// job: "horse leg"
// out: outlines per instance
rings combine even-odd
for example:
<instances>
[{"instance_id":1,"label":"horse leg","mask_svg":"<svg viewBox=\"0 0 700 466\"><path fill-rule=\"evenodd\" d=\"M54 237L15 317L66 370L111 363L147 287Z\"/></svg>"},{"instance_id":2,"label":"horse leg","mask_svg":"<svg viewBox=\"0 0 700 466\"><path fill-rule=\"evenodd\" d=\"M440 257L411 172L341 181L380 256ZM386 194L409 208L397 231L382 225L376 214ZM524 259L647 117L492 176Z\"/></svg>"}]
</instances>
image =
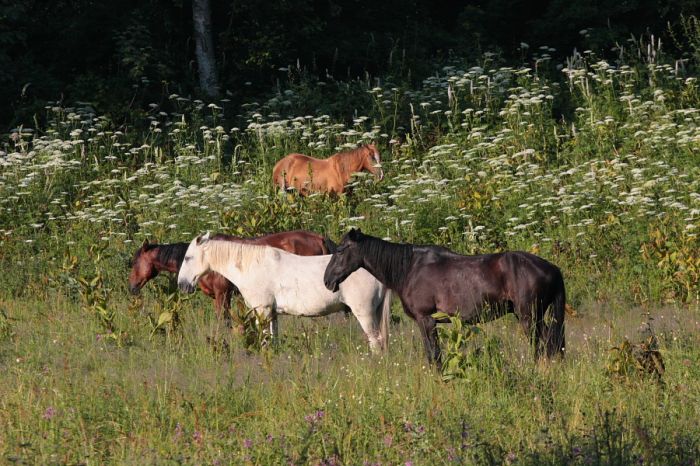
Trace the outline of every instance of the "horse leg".
<instances>
[{"instance_id":1,"label":"horse leg","mask_svg":"<svg viewBox=\"0 0 700 466\"><path fill-rule=\"evenodd\" d=\"M232 329L237 333L243 335L245 330L244 327L245 327L244 322L245 316L248 310L240 297L239 297L234 300L235 309L236 309L235 313L236 317L234 319L229 307L229 314L231 317L233 322L235 322L235 326L232 325Z\"/></svg>"},{"instance_id":2,"label":"horse leg","mask_svg":"<svg viewBox=\"0 0 700 466\"><path fill-rule=\"evenodd\" d=\"M221 290L216 288L214 292L215 308L217 319L219 322L223 320L227 328L231 328L230 302L231 298L231 290L227 289Z\"/></svg>"},{"instance_id":3,"label":"horse leg","mask_svg":"<svg viewBox=\"0 0 700 466\"><path fill-rule=\"evenodd\" d=\"M558 356L563 357L565 349L564 321L565 315L565 291L562 283L561 289L555 292L553 299L549 306L551 313L551 320L545 328L545 341L547 357L551 359Z\"/></svg>"},{"instance_id":4,"label":"horse leg","mask_svg":"<svg viewBox=\"0 0 700 466\"><path fill-rule=\"evenodd\" d=\"M277 339L278 328L277 317L275 309L271 306L262 306L254 308L258 317L265 320L269 320L269 327L270 343L274 343Z\"/></svg>"},{"instance_id":5,"label":"horse leg","mask_svg":"<svg viewBox=\"0 0 700 466\"><path fill-rule=\"evenodd\" d=\"M276 312L273 312L270 318L270 332L271 338L273 343L278 341L279 329L277 314Z\"/></svg>"},{"instance_id":6,"label":"horse leg","mask_svg":"<svg viewBox=\"0 0 700 466\"><path fill-rule=\"evenodd\" d=\"M221 321L224 310L224 302L223 304L224 299L223 294L217 290L215 290L213 295L214 301L215 312L217 319L217 321Z\"/></svg>"},{"instance_id":7,"label":"horse leg","mask_svg":"<svg viewBox=\"0 0 700 466\"><path fill-rule=\"evenodd\" d=\"M535 361L539 359L541 351L540 345L540 341L543 331L543 316L541 316L537 305L534 300L524 300L520 302L514 302L514 311L519 320L524 331L534 350Z\"/></svg>"},{"instance_id":8,"label":"horse leg","mask_svg":"<svg viewBox=\"0 0 700 466\"><path fill-rule=\"evenodd\" d=\"M232 323L231 306L232 291L233 291L231 287L227 288L222 294L222 298L223 314L224 322L227 328L231 328L233 327Z\"/></svg>"},{"instance_id":9,"label":"horse leg","mask_svg":"<svg viewBox=\"0 0 700 466\"><path fill-rule=\"evenodd\" d=\"M379 322L375 322L374 316L372 312L365 312L360 314L353 312L368 339L370 350L372 354L380 354L382 349L382 344L379 326Z\"/></svg>"},{"instance_id":10,"label":"horse leg","mask_svg":"<svg viewBox=\"0 0 700 466\"><path fill-rule=\"evenodd\" d=\"M426 314L421 314L415 313L416 317L416 321L420 329L423 340L425 352L429 363L434 363L439 371L442 369L441 352L438 342L436 320L430 315L435 312L433 311Z\"/></svg>"}]
</instances>

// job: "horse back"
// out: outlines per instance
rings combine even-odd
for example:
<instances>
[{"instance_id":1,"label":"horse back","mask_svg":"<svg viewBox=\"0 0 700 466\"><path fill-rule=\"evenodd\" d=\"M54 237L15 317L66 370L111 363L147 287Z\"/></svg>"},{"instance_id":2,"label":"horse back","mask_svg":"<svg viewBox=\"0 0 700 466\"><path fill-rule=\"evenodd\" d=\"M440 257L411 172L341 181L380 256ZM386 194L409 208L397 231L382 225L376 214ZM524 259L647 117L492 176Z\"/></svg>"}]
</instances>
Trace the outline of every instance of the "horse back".
<instances>
[{"instance_id":1,"label":"horse back","mask_svg":"<svg viewBox=\"0 0 700 466\"><path fill-rule=\"evenodd\" d=\"M309 164L315 165L319 160L304 154L296 153L292 153L279 160L275 165L273 169L273 179L276 180L283 175L287 182L294 177L300 175L300 167L308 167Z\"/></svg>"},{"instance_id":2,"label":"horse back","mask_svg":"<svg viewBox=\"0 0 700 466\"><path fill-rule=\"evenodd\" d=\"M302 256L313 256L326 254L324 247L324 237L315 233L301 230L277 233L255 239L258 244L263 244L281 249L294 254Z\"/></svg>"},{"instance_id":3,"label":"horse back","mask_svg":"<svg viewBox=\"0 0 700 466\"><path fill-rule=\"evenodd\" d=\"M541 258L529 253L518 251L468 256L461 255L443 248L418 248L421 252L413 264L414 272L408 286L412 291L412 299L419 301L418 307L433 307L448 313L458 310L468 319L471 313L477 311L485 302L500 303L528 300L536 296L548 295L564 284L558 267Z\"/></svg>"}]
</instances>

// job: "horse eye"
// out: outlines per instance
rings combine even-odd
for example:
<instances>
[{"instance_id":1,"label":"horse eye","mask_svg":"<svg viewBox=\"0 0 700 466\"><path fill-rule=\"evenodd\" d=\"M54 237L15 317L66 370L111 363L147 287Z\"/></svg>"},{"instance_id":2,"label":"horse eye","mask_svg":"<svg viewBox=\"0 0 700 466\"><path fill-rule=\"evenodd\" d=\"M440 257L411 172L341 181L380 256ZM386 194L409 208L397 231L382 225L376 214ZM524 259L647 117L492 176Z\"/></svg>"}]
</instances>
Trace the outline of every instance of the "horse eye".
<instances>
[{"instance_id":1,"label":"horse eye","mask_svg":"<svg viewBox=\"0 0 700 466\"><path fill-rule=\"evenodd\" d=\"M184 262L187 262L193 257L189 256L185 256L184 258Z\"/></svg>"}]
</instances>

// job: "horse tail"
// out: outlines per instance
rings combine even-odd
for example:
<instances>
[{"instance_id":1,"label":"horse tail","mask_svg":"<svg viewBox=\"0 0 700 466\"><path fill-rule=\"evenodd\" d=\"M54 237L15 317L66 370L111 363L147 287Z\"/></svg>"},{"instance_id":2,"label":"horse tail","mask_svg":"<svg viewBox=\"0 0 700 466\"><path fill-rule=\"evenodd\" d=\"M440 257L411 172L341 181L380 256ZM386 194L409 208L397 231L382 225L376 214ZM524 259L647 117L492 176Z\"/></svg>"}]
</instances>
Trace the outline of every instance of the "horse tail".
<instances>
[{"instance_id":1,"label":"horse tail","mask_svg":"<svg viewBox=\"0 0 700 466\"><path fill-rule=\"evenodd\" d=\"M566 297L564 281L560 271L558 271L558 277L554 284L556 288L553 300L551 305L552 315L552 322L549 326L547 333L546 348L548 357L560 356L564 357L565 347L565 329L564 322L566 311Z\"/></svg>"},{"instance_id":2,"label":"horse tail","mask_svg":"<svg viewBox=\"0 0 700 466\"><path fill-rule=\"evenodd\" d=\"M389 327L391 312L392 290L386 287L381 307L380 326L379 330L380 332L381 344L382 350L386 351L388 349L389 337Z\"/></svg>"},{"instance_id":3,"label":"horse tail","mask_svg":"<svg viewBox=\"0 0 700 466\"><path fill-rule=\"evenodd\" d=\"M330 238L324 236L323 238L323 242L324 254L333 254L336 252L337 248L337 244L333 242Z\"/></svg>"}]
</instances>

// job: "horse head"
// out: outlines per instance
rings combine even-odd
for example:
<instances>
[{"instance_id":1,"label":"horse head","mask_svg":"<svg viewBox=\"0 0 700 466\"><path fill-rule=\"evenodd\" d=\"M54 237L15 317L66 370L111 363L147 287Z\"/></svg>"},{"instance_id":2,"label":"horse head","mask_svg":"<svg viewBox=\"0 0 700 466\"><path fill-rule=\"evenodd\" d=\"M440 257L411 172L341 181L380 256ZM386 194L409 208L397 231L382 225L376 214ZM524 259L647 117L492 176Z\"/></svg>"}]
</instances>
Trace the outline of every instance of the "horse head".
<instances>
[{"instance_id":1,"label":"horse head","mask_svg":"<svg viewBox=\"0 0 700 466\"><path fill-rule=\"evenodd\" d=\"M139 293L140 289L150 280L156 277L160 273L154 263L156 258L158 245L154 244L150 244L145 239L143 244L136 252L132 261L130 274L128 280L130 292L135 295Z\"/></svg>"},{"instance_id":2,"label":"horse head","mask_svg":"<svg viewBox=\"0 0 700 466\"><path fill-rule=\"evenodd\" d=\"M210 239L210 234L208 231L205 235L199 236L193 239L189 245L184 257L182 264L178 273L178 287L183 291L190 293L194 292L196 283L203 274L209 271L209 265L206 260L205 253L208 248Z\"/></svg>"},{"instance_id":3,"label":"horse head","mask_svg":"<svg viewBox=\"0 0 700 466\"><path fill-rule=\"evenodd\" d=\"M380 181L383 179L384 175L381 163L381 159L380 154L373 142L364 146L365 148L363 164L362 168L377 176Z\"/></svg>"},{"instance_id":4,"label":"horse head","mask_svg":"<svg viewBox=\"0 0 700 466\"><path fill-rule=\"evenodd\" d=\"M327 266L324 275L324 283L326 288L334 292L338 291L340 284L352 273L362 266L363 259L359 250L358 243L362 240L363 236L360 229L351 229L343 238L333 254L330 261Z\"/></svg>"}]
</instances>

